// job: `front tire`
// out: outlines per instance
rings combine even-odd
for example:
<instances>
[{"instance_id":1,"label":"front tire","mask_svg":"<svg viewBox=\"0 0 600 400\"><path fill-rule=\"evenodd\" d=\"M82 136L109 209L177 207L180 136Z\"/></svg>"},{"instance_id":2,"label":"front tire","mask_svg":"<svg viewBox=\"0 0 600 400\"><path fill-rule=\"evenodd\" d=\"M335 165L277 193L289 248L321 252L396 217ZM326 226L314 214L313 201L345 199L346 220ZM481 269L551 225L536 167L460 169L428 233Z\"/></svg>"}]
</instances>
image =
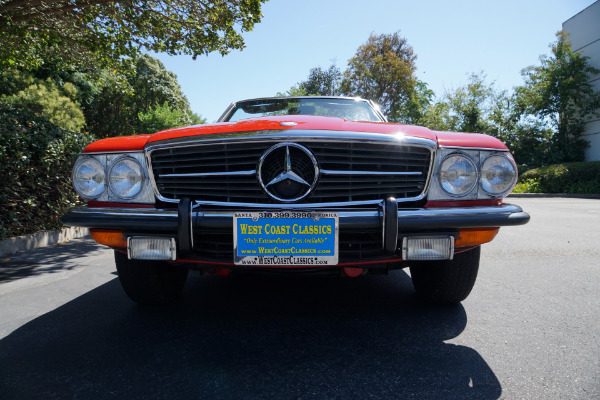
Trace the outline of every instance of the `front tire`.
<instances>
[{"instance_id":1,"label":"front tire","mask_svg":"<svg viewBox=\"0 0 600 400\"><path fill-rule=\"evenodd\" d=\"M184 268L161 261L129 260L127 254L115 251L115 261L120 282L125 292L130 299L139 304L146 305L159 305L171 303L177 299L182 291L188 274L188 270Z\"/></svg>"},{"instance_id":2,"label":"front tire","mask_svg":"<svg viewBox=\"0 0 600 400\"><path fill-rule=\"evenodd\" d=\"M479 267L480 255L480 246L471 250L455 254L453 260L435 261L413 262L410 267L410 271L414 287L418 295L427 301L437 304L453 304L458 303L467 298L471 291L476 280Z\"/></svg>"}]
</instances>

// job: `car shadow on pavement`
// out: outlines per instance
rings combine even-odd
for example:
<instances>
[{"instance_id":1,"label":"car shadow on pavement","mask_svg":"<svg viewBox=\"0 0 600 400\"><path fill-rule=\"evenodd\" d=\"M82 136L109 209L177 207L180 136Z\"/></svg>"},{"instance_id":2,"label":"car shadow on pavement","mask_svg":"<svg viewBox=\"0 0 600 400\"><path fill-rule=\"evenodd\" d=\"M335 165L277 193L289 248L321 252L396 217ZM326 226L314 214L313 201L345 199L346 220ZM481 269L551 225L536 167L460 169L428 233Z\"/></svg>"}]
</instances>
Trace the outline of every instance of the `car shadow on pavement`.
<instances>
[{"instance_id":1,"label":"car shadow on pavement","mask_svg":"<svg viewBox=\"0 0 600 400\"><path fill-rule=\"evenodd\" d=\"M0 282L7 282L17 280L25 277L45 274L71 270L81 266L79 259L82 256L89 256L95 251L105 250L107 248L96 243L89 239L77 239L58 245L54 245L6 256L6 261L0 262Z\"/></svg>"},{"instance_id":2,"label":"car shadow on pavement","mask_svg":"<svg viewBox=\"0 0 600 400\"><path fill-rule=\"evenodd\" d=\"M28 323L0 341L0 399L73 398L98 399L400 399L406 398L427 399L493 399L501 397L502 389L493 371L477 351L467 347L443 342L459 335L466 328L467 316L462 305L443 307L425 305L417 300L408 275L402 271L396 271L389 276L367 276L355 279L311 278L280 278L253 276L223 278L190 276L183 298L177 305L154 308L139 307L128 300L115 279Z\"/></svg>"}]
</instances>

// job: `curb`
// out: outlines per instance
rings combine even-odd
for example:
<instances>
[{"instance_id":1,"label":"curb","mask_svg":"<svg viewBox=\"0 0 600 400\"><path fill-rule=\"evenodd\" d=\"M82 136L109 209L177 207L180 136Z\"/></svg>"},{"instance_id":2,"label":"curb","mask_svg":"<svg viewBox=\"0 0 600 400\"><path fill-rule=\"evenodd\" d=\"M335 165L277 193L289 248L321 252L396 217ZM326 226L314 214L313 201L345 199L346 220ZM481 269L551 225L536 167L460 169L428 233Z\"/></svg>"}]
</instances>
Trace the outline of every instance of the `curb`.
<instances>
[{"instance_id":1,"label":"curb","mask_svg":"<svg viewBox=\"0 0 600 400\"><path fill-rule=\"evenodd\" d=\"M87 228L71 227L60 230L44 231L26 235L0 240L0 257L4 257L11 254L21 251L25 251L41 247L45 247L51 245L59 243L75 238L83 237L90 234Z\"/></svg>"},{"instance_id":2,"label":"curb","mask_svg":"<svg viewBox=\"0 0 600 400\"><path fill-rule=\"evenodd\" d=\"M600 199L600 194L574 194L552 193L511 193L506 197L523 198L574 198L595 199Z\"/></svg>"}]
</instances>

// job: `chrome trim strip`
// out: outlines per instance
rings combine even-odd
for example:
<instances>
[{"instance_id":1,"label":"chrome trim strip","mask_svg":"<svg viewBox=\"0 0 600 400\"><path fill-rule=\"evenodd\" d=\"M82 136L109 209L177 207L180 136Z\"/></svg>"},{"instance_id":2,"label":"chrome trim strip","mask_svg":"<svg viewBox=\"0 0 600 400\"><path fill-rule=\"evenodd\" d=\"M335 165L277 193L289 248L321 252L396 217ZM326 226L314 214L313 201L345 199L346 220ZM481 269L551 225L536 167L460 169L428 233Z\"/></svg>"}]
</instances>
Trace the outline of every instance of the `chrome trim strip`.
<instances>
[{"instance_id":1,"label":"chrome trim strip","mask_svg":"<svg viewBox=\"0 0 600 400\"><path fill-rule=\"evenodd\" d=\"M500 214L506 214L522 212L522 207L512 204L504 204L500 206L453 207L439 208L422 208L398 209L398 218L409 217L417 218L419 217L456 216L463 216L489 214L489 215ZM126 215L136 217L150 217L173 218L177 219L177 210L129 208L95 207L82 206L77 208L72 209L69 213L85 215L91 214L102 215L106 217ZM351 215L366 215L381 216L381 211L373 210L366 210L364 211L352 211L344 212L340 211L340 215L344 214ZM233 211L222 210L224 211L202 210L194 210L194 212L200 212L204 215L214 214L217 215L233 215ZM289 205L275 205L253 204L255 210L259 210L267 208L272 209L278 208L282 209ZM305 204L298 208L302 210L315 208L324 204ZM329 208L336 209L335 203L328 203ZM192 207L195 209L201 204L196 204ZM385 206L380 202L381 209Z\"/></svg>"},{"instance_id":2,"label":"chrome trim strip","mask_svg":"<svg viewBox=\"0 0 600 400\"><path fill-rule=\"evenodd\" d=\"M369 133L365 132L312 130L289 130L285 131L277 130L230 133L205 135L170 139L152 144L145 149L145 154L148 170L148 175L156 198L166 203L179 203L179 199L171 199L161 196L158 190L153 171L151 156L153 151L161 149L187 147L199 145L245 143L273 143L285 141L300 143L315 141L329 143L346 143L350 141L360 144L376 144L387 143L401 145L410 145L424 148L430 150L429 166L427 178L423 190L419 196L408 198L397 199L398 203L417 201L426 197L432 179L437 149L437 143L433 140L403 135L400 125L398 134ZM257 203L235 203L241 207L256 207ZM207 202L213 204L225 205L234 203L221 203ZM302 207L306 205L295 204L291 207ZM356 204L353 202L349 202L344 205ZM281 207L282 204L276 206Z\"/></svg>"},{"instance_id":3,"label":"chrome trim strip","mask_svg":"<svg viewBox=\"0 0 600 400\"><path fill-rule=\"evenodd\" d=\"M324 208L348 207L357 206L362 206L375 205L383 207L383 200L354 201L350 202L309 203L281 204L257 203L244 203L226 202L200 201L196 200L193 207L200 207L204 206L209 207L240 208L245 209L279 209L284 210L293 209L298 210Z\"/></svg>"},{"instance_id":4,"label":"chrome trim strip","mask_svg":"<svg viewBox=\"0 0 600 400\"><path fill-rule=\"evenodd\" d=\"M402 133L402 126L398 126L398 134L392 134L365 132L343 131L317 130L299 130L301 129L287 130L247 131L210 134L169 139L153 143L146 147L145 151L150 152L160 148L187 147L202 144L226 143L238 141L242 141L251 143L273 141L274 143L278 141L310 141L333 142L344 142L351 141L359 143L381 144L383 142L414 145L430 148L437 149L437 143L433 140L418 137L406 136Z\"/></svg>"},{"instance_id":5,"label":"chrome trim strip","mask_svg":"<svg viewBox=\"0 0 600 400\"><path fill-rule=\"evenodd\" d=\"M521 207L511 204L505 204L498 206L486 206L464 207L425 208L397 210L399 218L409 216L415 218L421 217L426 218L444 216L462 216L475 215L490 214L513 213L522 211Z\"/></svg>"},{"instance_id":6,"label":"chrome trim strip","mask_svg":"<svg viewBox=\"0 0 600 400\"><path fill-rule=\"evenodd\" d=\"M335 212L339 214L340 218L352 217L379 218L380 216L380 212L375 210L355 211L344 211L334 210L331 212ZM229 217L233 218L233 216L236 211L209 211L197 211L203 218L214 218ZM261 209L257 209L253 211L257 211Z\"/></svg>"},{"instance_id":7,"label":"chrome trim strip","mask_svg":"<svg viewBox=\"0 0 600 400\"><path fill-rule=\"evenodd\" d=\"M135 153L144 153L144 149L139 149L141 150L134 150L118 151L114 151L94 152L83 152L79 155L103 155L116 154Z\"/></svg>"},{"instance_id":8,"label":"chrome trim strip","mask_svg":"<svg viewBox=\"0 0 600 400\"><path fill-rule=\"evenodd\" d=\"M398 229L400 233L404 232L443 228L465 228L509 226L526 224L529 220L529 215L518 206L509 204L498 206L443 208L427 208L402 209L398 211ZM68 226L78 226L92 228L118 229L135 232L147 231L157 233L177 234L178 230L178 212L174 210L123 208L97 208L81 207L72 210L63 217L63 223ZM381 229L382 208L356 209L339 209L331 208L328 210L339 213L340 224L355 229ZM228 227L232 222L233 213L241 210L204 210L196 207L192 213L194 227L207 229ZM306 211L316 211L313 207ZM257 206L254 210L261 211Z\"/></svg>"},{"instance_id":9,"label":"chrome trim strip","mask_svg":"<svg viewBox=\"0 0 600 400\"><path fill-rule=\"evenodd\" d=\"M84 215L91 214L101 214L105 217L126 215L136 217L148 217L173 218L177 218L178 213L177 210L167 210L150 208L146 209L138 208L124 208L102 207L91 207L83 206L71 210L70 213L75 214L80 214Z\"/></svg>"},{"instance_id":10,"label":"chrome trim strip","mask_svg":"<svg viewBox=\"0 0 600 400\"><path fill-rule=\"evenodd\" d=\"M452 149L470 151L487 151L506 152L510 152L510 150L506 149L489 148L479 147L473 147L453 146L439 146L440 149Z\"/></svg>"},{"instance_id":11,"label":"chrome trim strip","mask_svg":"<svg viewBox=\"0 0 600 400\"><path fill-rule=\"evenodd\" d=\"M198 177L221 176L247 176L256 174L256 170L250 170L248 171L244 171L224 172L202 173L177 174L167 174L159 175L159 177Z\"/></svg>"},{"instance_id":12,"label":"chrome trim strip","mask_svg":"<svg viewBox=\"0 0 600 400\"><path fill-rule=\"evenodd\" d=\"M321 173L325 175L381 175L404 176L420 176L423 174L420 172L396 172L374 171L353 171L321 170Z\"/></svg>"}]
</instances>

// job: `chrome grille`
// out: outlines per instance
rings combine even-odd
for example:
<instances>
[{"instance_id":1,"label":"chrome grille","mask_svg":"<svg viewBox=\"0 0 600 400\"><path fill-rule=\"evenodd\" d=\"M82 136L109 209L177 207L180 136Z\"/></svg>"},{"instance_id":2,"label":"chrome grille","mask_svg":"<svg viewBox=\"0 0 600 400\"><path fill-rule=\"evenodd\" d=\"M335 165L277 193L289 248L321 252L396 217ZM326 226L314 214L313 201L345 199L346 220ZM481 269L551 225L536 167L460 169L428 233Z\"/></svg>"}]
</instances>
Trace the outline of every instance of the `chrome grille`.
<instances>
[{"instance_id":1,"label":"chrome grille","mask_svg":"<svg viewBox=\"0 0 600 400\"><path fill-rule=\"evenodd\" d=\"M405 144L393 141L372 142L331 140L324 139L318 140L286 139L303 145L315 155L321 172L317 185L312 193L302 202L311 203L339 202L377 200L392 196L400 201L418 198L425 190L432 158L430 148L422 146ZM150 151L151 172L160 197L168 201L187 197L194 200L218 202L263 203L274 202L262 191L256 175L257 163L264 152L279 141L266 139L259 141L224 141L217 143L174 144L168 147L159 147Z\"/></svg>"}]
</instances>

